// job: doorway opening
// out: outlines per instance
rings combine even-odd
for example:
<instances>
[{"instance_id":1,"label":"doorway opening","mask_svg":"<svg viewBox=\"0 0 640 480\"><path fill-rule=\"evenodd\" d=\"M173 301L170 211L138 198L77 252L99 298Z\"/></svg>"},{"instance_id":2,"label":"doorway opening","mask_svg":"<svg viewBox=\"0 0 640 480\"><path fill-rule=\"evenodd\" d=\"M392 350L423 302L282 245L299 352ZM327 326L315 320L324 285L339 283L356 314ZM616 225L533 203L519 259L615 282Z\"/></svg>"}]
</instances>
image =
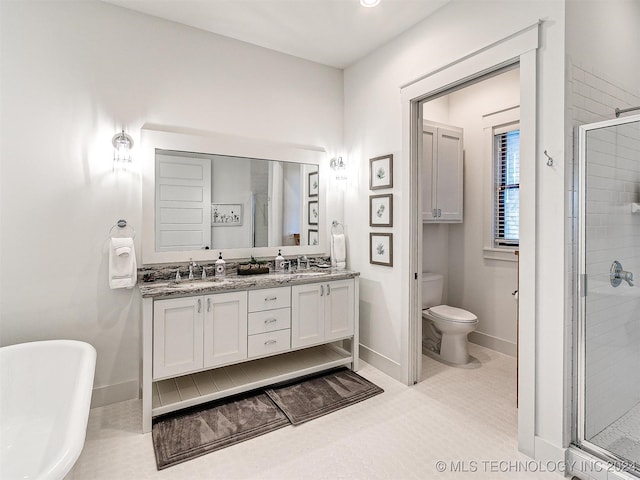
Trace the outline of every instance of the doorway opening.
<instances>
[{"instance_id":1,"label":"doorway opening","mask_svg":"<svg viewBox=\"0 0 640 480\"><path fill-rule=\"evenodd\" d=\"M422 187L418 173L418 134L422 127L421 102L449 93L463 85L470 85L484 77L494 75L504 68L517 65L520 73L520 142L521 170L519 243L518 302L519 331L517 336L519 349L517 430L519 451L532 457L535 453L535 417L536 285L536 183L537 53L539 42L539 22L429 73L401 87L403 110L403 151L409 167L408 183L410 208L407 213L407 221L409 225L408 260L410 278L407 278L408 318L406 329L403 333L403 350L407 356L407 383L417 383L422 375L422 308L421 300L423 223L418 214L422 208Z\"/></svg>"},{"instance_id":2,"label":"doorway opening","mask_svg":"<svg viewBox=\"0 0 640 480\"><path fill-rule=\"evenodd\" d=\"M422 276L418 293L422 309L417 320L421 347L415 352L418 357L424 354L446 363L469 367L480 366L481 362L468 353L467 334L470 342L513 357L517 357L517 294L518 286L520 134L520 69L516 63L419 101L419 117L415 139L417 143L417 166L421 197L419 216L422 223L421 238L417 246L420 251ZM422 314L428 307L436 307L453 315L448 322L439 318L435 310ZM422 372L419 381L427 378L430 372Z\"/></svg>"}]
</instances>

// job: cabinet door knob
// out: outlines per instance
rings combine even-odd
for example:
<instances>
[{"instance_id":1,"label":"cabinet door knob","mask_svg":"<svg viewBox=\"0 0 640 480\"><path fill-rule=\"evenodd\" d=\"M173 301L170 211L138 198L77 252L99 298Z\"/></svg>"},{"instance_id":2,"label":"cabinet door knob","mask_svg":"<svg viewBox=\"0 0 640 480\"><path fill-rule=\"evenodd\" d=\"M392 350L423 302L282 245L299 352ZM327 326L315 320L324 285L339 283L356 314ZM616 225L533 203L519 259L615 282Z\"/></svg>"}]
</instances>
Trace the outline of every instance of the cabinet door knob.
<instances>
[{"instance_id":1,"label":"cabinet door knob","mask_svg":"<svg viewBox=\"0 0 640 480\"><path fill-rule=\"evenodd\" d=\"M197 306L197 312L199 313L201 312L202 304L202 300L200 299L198 299Z\"/></svg>"},{"instance_id":2,"label":"cabinet door knob","mask_svg":"<svg viewBox=\"0 0 640 480\"><path fill-rule=\"evenodd\" d=\"M331 292L331 288L329 284L327 284L327 296L329 296Z\"/></svg>"}]
</instances>

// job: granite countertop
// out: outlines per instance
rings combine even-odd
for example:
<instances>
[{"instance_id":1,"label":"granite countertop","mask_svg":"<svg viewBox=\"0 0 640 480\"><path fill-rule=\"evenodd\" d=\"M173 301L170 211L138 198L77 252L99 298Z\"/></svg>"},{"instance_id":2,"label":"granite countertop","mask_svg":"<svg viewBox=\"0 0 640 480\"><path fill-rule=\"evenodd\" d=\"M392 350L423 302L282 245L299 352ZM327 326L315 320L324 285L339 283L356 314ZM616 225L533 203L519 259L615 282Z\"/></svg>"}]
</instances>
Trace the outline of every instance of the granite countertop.
<instances>
[{"instance_id":1,"label":"granite countertop","mask_svg":"<svg viewBox=\"0 0 640 480\"><path fill-rule=\"evenodd\" d=\"M268 274L254 275L230 275L223 277L210 277L204 280L199 279L175 281L163 280L138 284L142 297L170 297L185 296L197 294L208 294L242 290L249 290L320 282L347 279L359 276L359 272L334 268L322 269L313 267L307 270L295 270L291 272L272 272Z\"/></svg>"}]
</instances>

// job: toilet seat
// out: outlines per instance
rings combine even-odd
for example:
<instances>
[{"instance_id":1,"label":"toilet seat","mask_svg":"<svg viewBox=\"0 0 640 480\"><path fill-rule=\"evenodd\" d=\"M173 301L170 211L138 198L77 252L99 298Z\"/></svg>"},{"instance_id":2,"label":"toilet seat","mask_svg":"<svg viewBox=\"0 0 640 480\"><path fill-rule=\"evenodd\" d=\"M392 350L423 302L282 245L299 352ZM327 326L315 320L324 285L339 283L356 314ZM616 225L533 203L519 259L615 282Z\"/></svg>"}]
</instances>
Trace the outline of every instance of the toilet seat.
<instances>
[{"instance_id":1,"label":"toilet seat","mask_svg":"<svg viewBox=\"0 0 640 480\"><path fill-rule=\"evenodd\" d=\"M447 321L461 323L472 323L477 322L477 316L466 310L446 305L440 305L426 309L431 315L440 319Z\"/></svg>"}]
</instances>

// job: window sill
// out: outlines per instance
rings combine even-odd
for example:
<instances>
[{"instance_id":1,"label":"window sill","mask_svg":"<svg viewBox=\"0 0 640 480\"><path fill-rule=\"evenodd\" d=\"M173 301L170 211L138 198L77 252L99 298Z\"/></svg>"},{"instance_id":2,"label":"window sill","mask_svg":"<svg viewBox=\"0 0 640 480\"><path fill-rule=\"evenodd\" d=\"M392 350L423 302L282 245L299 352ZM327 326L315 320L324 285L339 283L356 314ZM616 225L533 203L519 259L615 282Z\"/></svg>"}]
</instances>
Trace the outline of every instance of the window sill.
<instances>
[{"instance_id":1,"label":"window sill","mask_svg":"<svg viewBox=\"0 0 640 480\"><path fill-rule=\"evenodd\" d=\"M505 261L516 262L518 261L518 257L515 253L519 248L486 248L486 246L483 250L483 256L485 259Z\"/></svg>"}]
</instances>

